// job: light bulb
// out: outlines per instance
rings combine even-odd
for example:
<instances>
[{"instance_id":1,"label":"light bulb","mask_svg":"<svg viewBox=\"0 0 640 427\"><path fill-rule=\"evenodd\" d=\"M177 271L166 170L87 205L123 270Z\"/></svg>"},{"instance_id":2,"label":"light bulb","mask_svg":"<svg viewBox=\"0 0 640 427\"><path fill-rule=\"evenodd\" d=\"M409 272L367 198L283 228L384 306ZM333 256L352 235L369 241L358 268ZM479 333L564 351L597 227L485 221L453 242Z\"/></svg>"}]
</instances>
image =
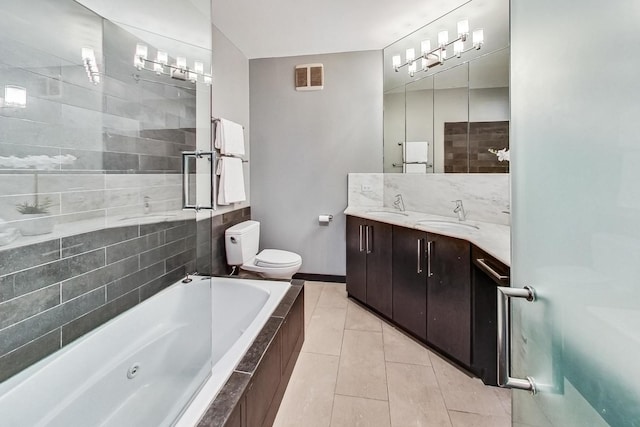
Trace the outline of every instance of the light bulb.
<instances>
[{"instance_id":1,"label":"light bulb","mask_svg":"<svg viewBox=\"0 0 640 427\"><path fill-rule=\"evenodd\" d=\"M423 40L421 43L421 52L423 56L431 51L431 45L430 40Z\"/></svg>"},{"instance_id":2,"label":"light bulb","mask_svg":"<svg viewBox=\"0 0 640 427\"><path fill-rule=\"evenodd\" d=\"M414 75L417 69L417 65L415 61L411 63L408 68L408 72L410 77L414 77Z\"/></svg>"},{"instance_id":3,"label":"light bulb","mask_svg":"<svg viewBox=\"0 0 640 427\"><path fill-rule=\"evenodd\" d=\"M167 52L158 50L160 51L157 52L156 62L161 63L159 64L166 65L168 62L168 56Z\"/></svg>"},{"instance_id":4,"label":"light bulb","mask_svg":"<svg viewBox=\"0 0 640 427\"><path fill-rule=\"evenodd\" d=\"M200 61L195 61L194 64L194 69L195 73L202 74L203 74L204 68L204 64Z\"/></svg>"},{"instance_id":5,"label":"light bulb","mask_svg":"<svg viewBox=\"0 0 640 427\"><path fill-rule=\"evenodd\" d=\"M184 57L177 57L176 60L176 67L180 69L181 70L185 70L186 68L186 58Z\"/></svg>"},{"instance_id":6,"label":"light bulb","mask_svg":"<svg viewBox=\"0 0 640 427\"><path fill-rule=\"evenodd\" d=\"M154 70L156 74L160 75L163 73L164 69L164 65L166 65L168 60L168 56L167 52L162 51L158 50L156 56L156 60L154 64Z\"/></svg>"},{"instance_id":7,"label":"light bulb","mask_svg":"<svg viewBox=\"0 0 640 427\"><path fill-rule=\"evenodd\" d=\"M415 49L413 48L408 48L410 49L406 49L406 61L410 63L414 61L415 57Z\"/></svg>"},{"instance_id":8,"label":"light bulb","mask_svg":"<svg viewBox=\"0 0 640 427\"><path fill-rule=\"evenodd\" d=\"M401 64L401 56L399 55L394 55L392 58L392 64L395 71L397 72Z\"/></svg>"},{"instance_id":9,"label":"light bulb","mask_svg":"<svg viewBox=\"0 0 640 427\"><path fill-rule=\"evenodd\" d=\"M460 40L459 40L455 42L453 47L454 51L454 55L459 58L460 58L462 53L464 50L464 43Z\"/></svg>"},{"instance_id":10,"label":"light bulb","mask_svg":"<svg viewBox=\"0 0 640 427\"><path fill-rule=\"evenodd\" d=\"M482 46L484 42L484 38L483 29L478 29L473 32L473 45L476 49L480 49Z\"/></svg>"},{"instance_id":11,"label":"light bulb","mask_svg":"<svg viewBox=\"0 0 640 427\"><path fill-rule=\"evenodd\" d=\"M467 39L466 38L469 33L469 23L467 19L460 21L457 23L458 37L463 39L463 41Z\"/></svg>"},{"instance_id":12,"label":"light bulb","mask_svg":"<svg viewBox=\"0 0 640 427\"><path fill-rule=\"evenodd\" d=\"M423 72L424 70L425 72L428 68L428 61L426 57L423 57L421 62Z\"/></svg>"},{"instance_id":13,"label":"light bulb","mask_svg":"<svg viewBox=\"0 0 640 427\"><path fill-rule=\"evenodd\" d=\"M27 98L27 93L25 88L17 86L10 85L6 85L4 89L4 107L22 108L26 108Z\"/></svg>"},{"instance_id":14,"label":"light bulb","mask_svg":"<svg viewBox=\"0 0 640 427\"><path fill-rule=\"evenodd\" d=\"M440 31L438 34L438 45L441 47L445 47L448 42L448 31L444 30L445 31Z\"/></svg>"},{"instance_id":15,"label":"light bulb","mask_svg":"<svg viewBox=\"0 0 640 427\"><path fill-rule=\"evenodd\" d=\"M136 46L136 52L134 60L134 64L138 69L142 69L143 68L145 64L145 60L147 59L148 51L148 47L144 44L138 43Z\"/></svg>"},{"instance_id":16,"label":"light bulb","mask_svg":"<svg viewBox=\"0 0 640 427\"><path fill-rule=\"evenodd\" d=\"M82 51L81 55L83 60L91 60L95 61L95 55L93 49L85 47L84 47L80 50Z\"/></svg>"}]
</instances>

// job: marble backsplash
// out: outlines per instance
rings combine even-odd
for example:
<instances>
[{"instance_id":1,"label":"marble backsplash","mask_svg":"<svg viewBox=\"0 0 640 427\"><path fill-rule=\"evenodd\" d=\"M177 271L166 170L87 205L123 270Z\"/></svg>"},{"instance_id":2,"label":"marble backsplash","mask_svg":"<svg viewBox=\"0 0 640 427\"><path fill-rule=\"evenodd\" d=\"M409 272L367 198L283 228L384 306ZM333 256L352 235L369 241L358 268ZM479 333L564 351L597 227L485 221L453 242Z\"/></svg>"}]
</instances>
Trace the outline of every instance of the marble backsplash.
<instances>
[{"instance_id":1,"label":"marble backsplash","mask_svg":"<svg viewBox=\"0 0 640 427\"><path fill-rule=\"evenodd\" d=\"M421 212L458 218L454 212L455 200L462 200L469 220L481 221L509 225L510 221L510 187L509 174L411 174L351 173L348 178L349 182L349 206L370 207L392 207L397 193L402 195L406 210Z\"/></svg>"}]
</instances>

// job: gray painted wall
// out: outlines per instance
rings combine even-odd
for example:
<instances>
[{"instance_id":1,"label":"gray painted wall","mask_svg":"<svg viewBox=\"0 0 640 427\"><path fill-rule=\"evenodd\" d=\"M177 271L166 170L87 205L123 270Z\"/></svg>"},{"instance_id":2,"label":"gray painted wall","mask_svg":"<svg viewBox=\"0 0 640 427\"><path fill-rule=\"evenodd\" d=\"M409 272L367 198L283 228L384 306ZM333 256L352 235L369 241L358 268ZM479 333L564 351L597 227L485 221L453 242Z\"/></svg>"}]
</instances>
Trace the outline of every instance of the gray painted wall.
<instances>
[{"instance_id":1,"label":"gray painted wall","mask_svg":"<svg viewBox=\"0 0 640 427\"><path fill-rule=\"evenodd\" d=\"M274 248L294 251L303 257L303 265L300 272L316 274L345 275L345 217L343 211L347 204L347 172L382 172L383 128L383 83L382 50L334 54L250 60L251 127L252 131L251 152L252 217L261 222L261 248ZM294 66L306 63L323 63L325 74L324 91L297 92L294 88ZM317 219L319 214L333 214L335 220L328 226L320 226Z\"/></svg>"}]
</instances>

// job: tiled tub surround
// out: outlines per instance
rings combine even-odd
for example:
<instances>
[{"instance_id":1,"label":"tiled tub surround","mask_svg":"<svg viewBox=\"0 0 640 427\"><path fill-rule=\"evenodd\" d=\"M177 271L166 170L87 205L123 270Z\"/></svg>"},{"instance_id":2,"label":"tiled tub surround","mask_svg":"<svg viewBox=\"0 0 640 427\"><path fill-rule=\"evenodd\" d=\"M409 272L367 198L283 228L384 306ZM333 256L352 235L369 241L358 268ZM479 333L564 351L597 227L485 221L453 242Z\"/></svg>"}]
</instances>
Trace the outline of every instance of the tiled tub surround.
<instances>
[{"instance_id":1,"label":"tiled tub surround","mask_svg":"<svg viewBox=\"0 0 640 427\"><path fill-rule=\"evenodd\" d=\"M304 306L304 280L292 280L290 288L282 300L216 397L210 404L206 412L199 422L198 427L250 427L271 426L274 420L303 344L305 335L304 328L305 321Z\"/></svg>"},{"instance_id":2,"label":"tiled tub surround","mask_svg":"<svg viewBox=\"0 0 640 427\"><path fill-rule=\"evenodd\" d=\"M97 229L80 234L69 234L27 245L0 249L0 381L9 377L170 285L188 272L196 271L196 259L198 254L199 271L227 272L223 241L226 228L250 218L250 209L246 208L197 222L193 219L129 225Z\"/></svg>"},{"instance_id":3,"label":"tiled tub surround","mask_svg":"<svg viewBox=\"0 0 640 427\"><path fill-rule=\"evenodd\" d=\"M444 216L412 211L405 211L405 215L380 216L375 214L375 210L379 211L383 209L374 209L370 207L350 207L345 210L345 214L390 224L438 234L466 240L487 252L506 265L510 266L510 226L487 222L467 220L464 224L477 226L479 229L460 230L433 228L426 224L419 224L418 220L454 221L458 219Z\"/></svg>"},{"instance_id":4,"label":"tiled tub surround","mask_svg":"<svg viewBox=\"0 0 640 427\"><path fill-rule=\"evenodd\" d=\"M349 173L348 178L348 207L392 207L397 194L401 194L407 210L438 215L457 220L457 216L453 211L455 204L451 201L459 199L463 201L468 220L486 222L506 225L510 224L509 208L510 204L510 187L509 174L433 174Z\"/></svg>"}]
</instances>

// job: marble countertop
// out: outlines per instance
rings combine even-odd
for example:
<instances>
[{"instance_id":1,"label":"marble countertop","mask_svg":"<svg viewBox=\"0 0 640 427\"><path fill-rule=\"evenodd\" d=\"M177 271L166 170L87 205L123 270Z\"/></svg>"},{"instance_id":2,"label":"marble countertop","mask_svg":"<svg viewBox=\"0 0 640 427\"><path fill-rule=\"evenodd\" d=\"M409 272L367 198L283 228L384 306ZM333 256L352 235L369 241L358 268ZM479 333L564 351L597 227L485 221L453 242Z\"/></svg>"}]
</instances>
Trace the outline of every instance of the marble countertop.
<instances>
[{"instance_id":1,"label":"marble countertop","mask_svg":"<svg viewBox=\"0 0 640 427\"><path fill-rule=\"evenodd\" d=\"M439 227L433 227L428 224L417 224L421 220L444 221L458 222L456 217L448 217L421 212L405 211L399 215L387 214L375 214L383 211L394 212L393 209L386 208L350 206L343 212L347 215L355 216L376 221L438 234L466 240L480 248L506 265L510 267L510 226L486 222L467 220L462 223L478 227L477 229L471 228L467 229L446 229Z\"/></svg>"}]
</instances>

